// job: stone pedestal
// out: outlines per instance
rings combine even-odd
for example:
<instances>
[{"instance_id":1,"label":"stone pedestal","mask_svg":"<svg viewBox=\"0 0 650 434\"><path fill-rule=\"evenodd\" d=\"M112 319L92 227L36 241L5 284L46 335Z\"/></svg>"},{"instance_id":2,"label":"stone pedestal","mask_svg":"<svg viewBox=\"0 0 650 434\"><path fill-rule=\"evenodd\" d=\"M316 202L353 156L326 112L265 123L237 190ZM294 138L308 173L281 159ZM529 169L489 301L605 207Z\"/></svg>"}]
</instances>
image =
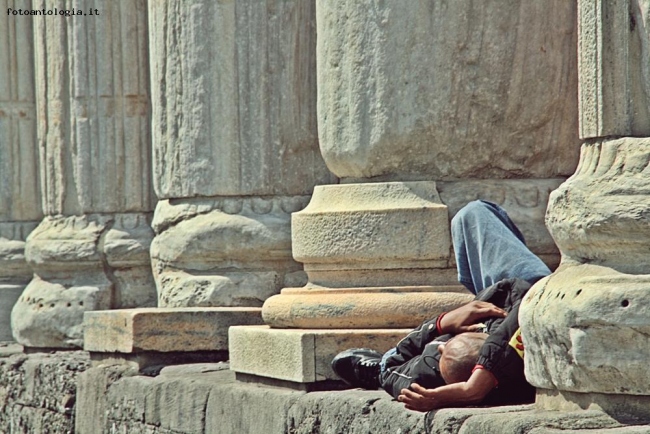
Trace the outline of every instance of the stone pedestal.
<instances>
[{"instance_id":1,"label":"stone pedestal","mask_svg":"<svg viewBox=\"0 0 650 434\"><path fill-rule=\"evenodd\" d=\"M150 147L148 50L146 0L131 0L102 5L101 16L63 19L40 15L29 20L34 23L39 158L43 209L46 216L26 240L25 256L35 275L12 311L12 324L17 341L28 347L80 347L83 341L82 330L83 312L91 310L156 305L156 296L148 252L153 233L150 227L153 193L150 180ZM59 1L56 5L58 9L90 9L94 2ZM33 9L48 9L54 5L43 1L33 1Z\"/></svg>"},{"instance_id":2,"label":"stone pedestal","mask_svg":"<svg viewBox=\"0 0 650 434\"><path fill-rule=\"evenodd\" d=\"M562 264L554 274L536 283L522 304L520 319L526 349L525 362L527 379L538 388L538 406L550 409L583 408L600 408L618 418L650 419L649 403L650 385L646 373L650 350L648 309L650 282L650 228L648 215L650 184L648 170L650 151L650 103L649 54L650 34L647 27L650 5L646 0L596 1L579 0L579 59L581 136L585 139L576 173L551 194L547 215L547 225L562 254Z\"/></svg>"},{"instance_id":3,"label":"stone pedestal","mask_svg":"<svg viewBox=\"0 0 650 434\"><path fill-rule=\"evenodd\" d=\"M263 315L266 323L273 327L330 328L401 328L414 327L428 317L457 306L471 299L466 289L458 284L452 262L448 210L441 202L434 182L395 182L323 186L316 187L308 208L293 214L292 222L294 258L304 264L309 280L307 287L284 289L281 295L270 298L264 305Z\"/></svg>"},{"instance_id":4,"label":"stone pedestal","mask_svg":"<svg viewBox=\"0 0 650 434\"><path fill-rule=\"evenodd\" d=\"M649 178L645 173L650 153L650 138L624 138L615 140L605 140L583 145L581 163L577 173L551 195L547 217L548 226L563 255L563 262L556 272L536 284L523 302L520 317L526 350L526 377L546 395L553 395L577 404L587 402L600 405L608 400L600 394L650 396L650 384L642 373L647 370L650 327L648 312L650 280L650 256L647 251L650 234L647 215ZM624 415L641 406L623 406L618 403L609 410ZM554 408L557 398L544 401ZM645 411L636 415L648 418L650 412ZM595 394L591 398L583 394Z\"/></svg>"},{"instance_id":5,"label":"stone pedestal","mask_svg":"<svg viewBox=\"0 0 650 434\"><path fill-rule=\"evenodd\" d=\"M38 168L34 81L33 37L32 20L3 15L0 19L0 342L13 340L10 323L11 310L31 277L32 273L25 260L24 250L26 238L42 217L40 202L40 186ZM0 5L4 9L29 9L32 3L28 0L4 0Z\"/></svg>"},{"instance_id":6,"label":"stone pedestal","mask_svg":"<svg viewBox=\"0 0 650 434\"><path fill-rule=\"evenodd\" d=\"M373 346L382 351L400 340L384 329L403 330L469 301L474 297L458 284L450 236L450 218L471 199L489 199L501 204L519 221L528 221L523 233L531 238L531 247L552 266L558 263L557 252L542 222L548 194L576 167L577 155L577 109L566 95L576 93L574 44L575 40L575 3L555 1L550 5L524 0L506 5L496 2L373 2L371 15L365 3L325 0L316 2L318 33L318 112L320 147L329 169L341 178L342 184L317 186L307 208L292 215L292 246L294 258L303 264L309 280L303 288L286 288L265 302L262 313L268 329L234 328L230 352L238 355L231 369L242 373L306 383L332 379L328 364L335 353L351 346ZM292 344L291 374L267 367L276 356L242 348L249 339L266 341L270 348L283 347L289 338ZM326 352L315 351L307 344L313 336L336 347ZM315 358L321 373L316 375L300 361ZM336 338L344 333L354 333L354 342Z\"/></svg>"}]
</instances>

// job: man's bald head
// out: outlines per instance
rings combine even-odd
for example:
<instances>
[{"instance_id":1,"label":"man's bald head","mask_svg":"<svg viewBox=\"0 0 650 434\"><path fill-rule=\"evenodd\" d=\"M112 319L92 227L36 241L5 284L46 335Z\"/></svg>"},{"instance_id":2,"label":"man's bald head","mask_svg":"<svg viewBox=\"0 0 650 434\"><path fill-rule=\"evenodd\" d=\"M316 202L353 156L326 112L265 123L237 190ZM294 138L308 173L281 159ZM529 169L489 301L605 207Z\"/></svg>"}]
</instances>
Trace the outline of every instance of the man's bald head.
<instances>
[{"instance_id":1,"label":"man's bald head","mask_svg":"<svg viewBox=\"0 0 650 434\"><path fill-rule=\"evenodd\" d=\"M446 383L449 384L467 381L470 377L473 369L477 362L479 352L488 335L484 333L462 333L453 338L445 344L439 347L439 351L441 352L440 365L441 374Z\"/></svg>"}]
</instances>

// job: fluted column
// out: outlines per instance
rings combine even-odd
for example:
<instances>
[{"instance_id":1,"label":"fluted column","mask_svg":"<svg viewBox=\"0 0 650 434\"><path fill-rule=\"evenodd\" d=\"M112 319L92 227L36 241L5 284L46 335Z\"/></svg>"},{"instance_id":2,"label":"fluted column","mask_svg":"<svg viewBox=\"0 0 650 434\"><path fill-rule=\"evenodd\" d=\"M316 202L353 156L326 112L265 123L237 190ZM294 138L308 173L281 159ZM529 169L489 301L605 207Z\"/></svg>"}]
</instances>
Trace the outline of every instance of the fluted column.
<instances>
[{"instance_id":1,"label":"fluted column","mask_svg":"<svg viewBox=\"0 0 650 434\"><path fill-rule=\"evenodd\" d=\"M579 0L579 39L578 50L580 91L579 100L581 137L584 141L579 166L574 175L551 194L547 215L547 225L562 254L562 263L556 272L534 286L522 304L520 319L526 349L525 362L527 379L538 388L538 406L551 409L569 409L599 407L618 417L650 418L650 382L645 374L650 353L650 321L648 315L650 280L650 228L647 210L650 205L650 115L650 33L648 29L650 2L643 0L602 1L598 0Z\"/></svg>"},{"instance_id":2,"label":"fluted column","mask_svg":"<svg viewBox=\"0 0 650 434\"><path fill-rule=\"evenodd\" d=\"M155 189L160 200L156 208L153 226L156 232L151 251L160 307L260 307L266 298L287 286L299 286L305 283L303 268L291 258L290 214L301 209L307 204L314 185L335 181L320 157L316 125L315 13L313 1L250 0L221 2L168 0L149 3L151 28L154 166Z\"/></svg>"},{"instance_id":3,"label":"fluted column","mask_svg":"<svg viewBox=\"0 0 650 434\"><path fill-rule=\"evenodd\" d=\"M360 329L356 339L317 336L316 367L297 367L291 374L281 367L267 368L273 361L255 362L253 351L231 352L231 365L236 371L307 383L332 377L328 358L336 347L373 344L381 351L391 334L377 329L409 328L430 317L469 301L473 296L458 284L450 238L450 218L466 203L479 197L501 203L523 227L533 249L552 265L557 263L557 251L542 222L549 192L574 170L577 160L577 111L574 101L577 91L575 49L575 4L559 0L541 3L531 0L511 2L437 1L343 1L317 0L318 127L321 151L329 169L342 180L340 185L318 186L307 208L292 215L293 256L304 265L310 282L304 288L286 288L263 305L263 317L272 330L264 337L247 336L241 327L230 330L243 345L249 339L268 340L274 329L304 327L304 335L294 341L297 347L313 329ZM285 339L291 331L275 333ZM305 353L293 357L310 359Z\"/></svg>"},{"instance_id":4,"label":"fluted column","mask_svg":"<svg viewBox=\"0 0 650 434\"><path fill-rule=\"evenodd\" d=\"M29 17L2 15L0 19L0 341L12 340L10 317L12 307L31 278L31 272L24 257L25 239L38 223L42 216L40 204L40 191L36 134L32 21ZM4 12L8 9L28 9L31 5L30 0L1 0L0 7Z\"/></svg>"},{"instance_id":5,"label":"fluted column","mask_svg":"<svg viewBox=\"0 0 650 434\"><path fill-rule=\"evenodd\" d=\"M60 0L56 1L34 1L34 9L97 10L98 15L66 17L33 16L35 42L37 110L42 202L45 217L27 240L26 258L34 272L34 277L13 310L12 323L16 339L24 345L34 347L75 347L81 345L83 312L92 310L151 305L156 302L148 252L153 233L150 227L152 204L149 121L147 12L145 0L114 2Z\"/></svg>"}]
</instances>

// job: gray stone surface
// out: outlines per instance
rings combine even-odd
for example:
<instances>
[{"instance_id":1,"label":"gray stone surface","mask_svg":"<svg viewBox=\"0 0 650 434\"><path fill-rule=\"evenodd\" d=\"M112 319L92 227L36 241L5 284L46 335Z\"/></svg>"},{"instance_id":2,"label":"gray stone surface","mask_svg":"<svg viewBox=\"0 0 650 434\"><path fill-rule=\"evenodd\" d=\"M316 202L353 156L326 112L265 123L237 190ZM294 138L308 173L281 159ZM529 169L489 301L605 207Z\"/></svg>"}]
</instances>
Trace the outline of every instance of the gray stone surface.
<instances>
[{"instance_id":1,"label":"gray stone surface","mask_svg":"<svg viewBox=\"0 0 650 434\"><path fill-rule=\"evenodd\" d=\"M207 196L258 195L309 195L314 185L328 183L334 180L321 158L318 146L316 108L316 37L314 1L248 0L217 2L211 0L179 1L164 0L149 3L151 31L151 60L153 115L154 177L158 197L162 199Z\"/></svg>"},{"instance_id":2,"label":"gray stone surface","mask_svg":"<svg viewBox=\"0 0 650 434\"><path fill-rule=\"evenodd\" d=\"M152 77L154 172L155 188L160 201L155 211L154 226L157 235L152 245L152 260L161 306L170 307L262 306L264 300L286 286L303 286L306 282L302 268L291 256L290 213L303 209L315 185L336 182L319 153L316 115L315 10L314 0L224 1L199 0L190 2L165 0L149 3Z\"/></svg>"},{"instance_id":3,"label":"gray stone surface","mask_svg":"<svg viewBox=\"0 0 650 434\"><path fill-rule=\"evenodd\" d=\"M84 311L156 305L156 294L154 280L151 272L148 252L153 233L149 225L149 216L145 214L116 214L109 215L91 215L46 217L30 235L26 244L26 259L36 274L14 306L12 313L12 326L14 334L19 343L32 347L83 347L82 321Z\"/></svg>"},{"instance_id":4,"label":"gray stone surface","mask_svg":"<svg viewBox=\"0 0 650 434\"><path fill-rule=\"evenodd\" d=\"M27 240L25 256L35 275L12 311L12 326L15 338L24 346L72 348L81 346L83 312L88 310L155 305L156 297L148 252L153 233L149 225L154 197L151 176L151 155L147 17L145 0L128 0L103 4L99 17L79 17L59 19L41 15L29 18L34 27L35 79L31 85L36 91L36 106L38 158L42 195L42 207L45 217ZM78 2L63 1L56 4L58 10L87 9L96 6L95 1L83 0ZM35 9L52 9L54 5L44 0L35 0L29 4ZM12 22L24 22L26 17L12 17ZM16 186L25 187L29 182L16 182ZM32 164L37 165L36 158L32 155Z\"/></svg>"},{"instance_id":5,"label":"gray stone surface","mask_svg":"<svg viewBox=\"0 0 650 434\"><path fill-rule=\"evenodd\" d=\"M36 221L42 217L38 163L34 74L34 53L33 20L23 17L19 18L5 14L8 8L16 9L29 8L31 0L3 0L0 4L4 12L0 20L0 222L15 221Z\"/></svg>"},{"instance_id":6,"label":"gray stone surface","mask_svg":"<svg viewBox=\"0 0 650 434\"><path fill-rule=\"evenodd\" d=\"M526 376L534 386L546 389L586 393L644 395L650 395L650 380L639 372L645 369L650 345L650 322L648 316L650 277L647 273L650 265L647 249L650 239L647 210L650 203L647 193L650 183L646 170L650 148L650 138L628 138L601 140L583 145L580 165L575 174L551 194L547 214L548 227L563 255L563 265L552 275L538 282L527 295L522 305L519 316L526 347ZM619 406L623 412L630 406Z\"/></svg>"},{"instance_id":7,"label":"gray stone surface","mask_svg":"<svg viewBox=\"0 0 650 434\"><path fill-rule=\"evenodd\" d=\"M264 198L250 197L231 197L176 200L162 200L157 205L153 225L157 234L151 246L152 266L158 287L159 307L196 307L239 306L260 307L266 298L278 292L285 286L302 286L307 281L301 265L294 261L291 254L291 238L290 213L302 209L308 202L310 196L277 196Z\"/></svg>"},{"instance_id":8,"label":"gray stone surface","mask_svg":"<svg viewBox=\"0 0 650 434\"><path fill-rule=\"evenodd\" d=\"M506 433L551 434L638 434L650 432L650 425L623 425L599 411L579 411L565 412L536 410L534 405L487 408L444 409L425 414L407 411L383 391L366 391L358 389L308 393L276 387L237 382L227 363L202 363L164 367L153 376L146 376L125 365L104 365L90 368L87 352L30 353L0 352L0 432L8 434L109 434L193 434L212 433L227 434L258 433L281 434L337 434L342 433L369 434L440 434L501 434Z\"/></svg>"},{"instance_id":9,"label":"gray stone surface","mask_svg":"<svg viewBox=\"0 0 650 434\"><path fill-rule=\"evenodd\" d=\"M395 180L425 179L442 180L465 178L548 178L568 175L574 170L578 155L578 116L575 97L577 93L576 28L576 2L563 0L523 0L504 2L478 2L467 0L414 2L407 0L376 2L320 0L317 5L318 47L318 106L320 146L329 168L340 178Z\"/></svg>"},{"instance_id":10,"label":"gray stone surface","mask_svg":"<svg viewBox=\"0 0 650 434\"><path fill-rule=\"evenodd\" d=\"M613 136L650 136L650 29L647 24L650 13L650 5L647 0L618 0L602 1L578 0L578 22L579 28L578 47L580 134L581 138L589 138Z\"/></svg>"},{"instance_id":11,"label":"gray stone surface","mask_svg":"<svg viewBox=\"0 0 650 434\"><path fill-rule=\"evenodd\" d=\"M38 135L43 183L43 204L45 215L75 215L108 212L151 212L154 199L151 174L150 120L147 16L145 0L127 0L102 4L101 16L56 20L49 16L34 16L34 22ZM58 10L77 8L87 10L97 5L92 0L73 1L68 0L58 4ZM44 0L33 0L34 9L48 9L54 6Z\"/></svg>"},{"instance_id":12,"label":"gray stone surface","mask_svg":"<svg viewBox=\"0 0 650 434\"><path fill-rule=\"evenodd\" d=\"M483 408L444 409L426 414L406 411L401 404L393 400L384 391L364 391L358 389L308 393L280 388L233 381L233 373L227 370L227 364L205 364L166 367L155 378L138 376L123 370L118 374L115 367L91 368L82 374L80 385L87 384L88 388L79 391L79 404L77 408L77 419L87 425L77 425L77 434L94 434L103 432L101 426L110 427L112 433L156 434L179 433L208 433L337 434L341 433L372 434L387 433L416 434L463 433L467 434L544 433L544 428L560 433L588 432L614 434L650 432L650 426L625 426L599 411L566 412L538 411L533 405ZM102 395L92 394L94 382L106 392Z\"/></svg>"},{"instance_id":13,"label":"gray stone surface","mask_svg":"<svg viewBox=\"0 0 650 434\"><path fill-rule=\"evenodd\" d=\"M564 412L549 412L533 410L521 412L510 412L501 414L497 417L491 413L472 416L465 421L457 434L494 433L526 433L537 427L561 429L594 429L605 431L610 428L622 427L622 425L603 413L595 411L586 411L570 413Z\"/></svg>"},{"instance_id":14,"label":"gray stone surface","mask_svg":"<svg viewBox=\"0 0 650 434\"><path fill-rule=\"evenodd\" d=\"M401 405L393 401L383 392L355 391L310 393L244 383L236 383L232 372L220 370L225 366L203 364L199 370L183 367L165 368L158 377L123 377L111 384L104 396L105 402L97 404L95 395L86 395L80 390L77 420L91 420L90 415L100 413L87 413L88 406L101 405L106 409L104 422L113 432L146 433L218 433L222 434L261 433L290 433L294 434L321 433L424 433L423 414L406 412ZM89 384L94 381L106 385L104 371L115 368L91 368L82 375L82 382ZM97 424L77 428L77 434L101 433Z\"/></svg>"},{"instance_id":15,"label":"gray stone surface","mask_svg":"<svg viewBox=\"0 0 650 434\"><path fill-rule=\"evenodd\" d=\"M31 271L27 265L24 254L25 240L42 216L41 207L41 186L38 167L38 159L34 81L34 54L33 21L29 19L18 19L4 13L0 20L0 341L13 339L10 324L11 309L31 277ZM1 10L27 8L30 4L30 0L3 0L0 4Z\"/></svg>"},{"instance_id":16,"label":"gray stone surface","mask_svg":"<svg viewBox=\"0 0 650 434\"><path fill-rule=\"evenodd\" d=\"M84 371L89 365L88 353L78 352L61 352L59 353L41 353L29 355L17 353L7 356L0 355L0 432L10 434L25 434L48 433L56 434L73 433L75 424L74 411L76 400L76 379L79 373Z\"/></svg>"}]
</instances>

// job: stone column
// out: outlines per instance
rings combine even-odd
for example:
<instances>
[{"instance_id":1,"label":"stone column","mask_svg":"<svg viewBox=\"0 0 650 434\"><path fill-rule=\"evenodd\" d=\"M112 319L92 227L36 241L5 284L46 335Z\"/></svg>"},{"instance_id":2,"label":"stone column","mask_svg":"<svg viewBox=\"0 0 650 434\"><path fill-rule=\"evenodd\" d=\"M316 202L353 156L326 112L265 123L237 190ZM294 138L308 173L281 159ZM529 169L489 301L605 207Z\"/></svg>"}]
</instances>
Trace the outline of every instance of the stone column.
<instances>
[{"instance_id":1,"label":"stone column","mask_svg":"<svg viewBox=\"0 0 650 434\"><path fill-rule=\"evenodd\" d=\"M26 258L35 275L12 311L12 324L17 342L30 347L77 347L82 345L82 324L84 311L155 305L156 299L148 252L153 233L150 227L152 204L150 141L147 13L145 0L113 2L60 0L46 1L34 1L33 9L73 10L87 14L68 17L38 16L29 18L34 24L36 76L37 126L44 219L27 239Z\"/></svg>"},{"instance_id":2,"label":"stone column","mask_svg":"<svg viewBox=\"0 0 650 434\"><path fill-rule=\"evenodd\" d=\"M314 185L335 181L320 157L316 124L315 13L313 1L250 0L217 2L168 0L150 3L152 66L154 168L155 189L159 198L153 224L156 234L151 250L160 306L171 307L261 307L265 299L284 287L305 284L303 268L291 258L290 214L301 209L307 204Z\"/></svg>"},{"instance_id":3,"label":"stone column","mask_svg":"<svg viewBox=\"0 0 650 434\"><path fill-rule=\"evenodd\" d=\"M319 134L321 151L329 169L341 179L341 185L317 187L308 208L293 215L293 256L304 264L310 283L302 289L288 288L265 302L263 316L270 329L231 328L231 368L238 372L308 384L334 377L328 365L334 353L345 346L369 346L381 350L393 345L399 333L473 298L457 281L449 231L449 219L466 203L479 197L501 203L521 225L533 249L552 265L557 263L557 252L542 222L549 192L574 170L577 160L576 58L575 3L558 0L542 3L532 0L509 2L439 1L352 2L323 0L317 2L318 45L317 49ZM291 364L283 355L293 350ZM306 330L278 330L299 327Z\"/></svg>"},{"instance_id":4,"label":"stone column","mask_svg":"<svg viewBox=\"0 0 650 434\"><path fill-rule=\"evenodd\" d=\"M26 236L36 227L42 216L40 202L40 191L36 135L32 19L28 17L1 14L0 21L0 341L13 340L10 325L11 309L31 278L31 272L25 260L24 253ZM1 0L0 10L5 11L10 8L15 10L31 8L31 2L27 0Z\"/></svg>"},{"instance_id":5,"label":"stone column","mask_svg":"<svg viewBox=\"0 0 650 434\"><path fill-rule=\"evenodd\" d=\"M562 254L562 263L556 272L533 287L523 303L520 318L525 346L526 377L538 390L538 406L550 409L601 408L617 417L650 418L650 382L645 374L650 351L650 322L648 315L650 292L650 222L648 217L650 177L648 170L650 162L650 36L649 27L650 3L646 0L579 0L579 40L578 49L580 92L579 96L580 132L583 141L579 166L573 176L551 194L547 215L547 225Z\"/></svg>"},{"instance_id":6,"label":"stone column","mask_svg":"<svg viewBox=\"0 0 650 434\"><path fill-rule=\"evenodd\" d=\"M313 1L253 0L215 2L211 0L168 0L149 2L153 122L154 184L159 199L152 224L156 234L151 246L152 266L158 292L159 309L87 314L88 337L84 348L97 353L128 353L127 359L146 365L149 352L156 351L155 360L163 352L174 357L216 360L228 349L228 326L235 324L261 324L261 304L283 287L304 285L306 278L301 266L291 258L290 214L305 207L315 184L336 182L320 157L316 125L315 12Z\"/></svg>"}]
</instances>

